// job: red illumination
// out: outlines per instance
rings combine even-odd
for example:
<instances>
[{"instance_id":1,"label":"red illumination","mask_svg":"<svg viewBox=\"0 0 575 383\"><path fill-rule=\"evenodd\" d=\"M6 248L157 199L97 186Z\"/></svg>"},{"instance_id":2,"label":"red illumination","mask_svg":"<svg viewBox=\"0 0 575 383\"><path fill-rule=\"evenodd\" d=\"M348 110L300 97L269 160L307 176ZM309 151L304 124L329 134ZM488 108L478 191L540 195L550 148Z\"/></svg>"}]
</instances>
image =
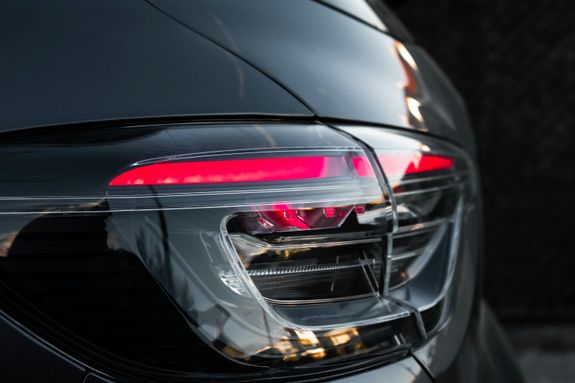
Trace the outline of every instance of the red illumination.
<instances>
[{"instance_id":1,"label":"red illumination","mask_svg":"<svg viewBox=\"0 0 575 383\"><path fill-rule=\"evenodd\" d=\"M327 218L331 218L335 217L336 212L336 208L334 207L326 207L322 210L324 211L324 216Z\"/></svg>"},{"instance_id":2,"label":"red illumination","mask_svg":"<svg viewBox=\"0 0 575 383\"><path fill-rule=\"evenodd\" d=\"M349 215L354 206L325 207L323 208L294 208L284 203L277 203L269 210L262 210L258 211L258 224L274 231L289 231L295 229L301 230L335 228L341 225Z\"/></svg>"},{"instance_id":3,"label":"red illumination","mask_svg":"<svg viewBox=\"0 0 575 383\"><path fill-rule=\"evenodd\" d=\"M375 174L373 169L367 157L363 156L359 157L355 157L351 160L358 176L363 177L375 177Z\"/></svg>"},{"instance_id":4,"label":"red illumination","mask_svg":"<svg viewBox=\"0 0 575 383\"><path fill-rule=\"evenodd\" d=\"M289 228L296 228L304 230L311 228L300 216L299 211L288 206L283 204L278 204L274 206L274 210L262 212L267 220L271 221L275 227L282 229Z\"/></svg>"},{"instance_id":5,"label":"red illumination","mask_svg":"<svg viewBox=\"0 0 575 383\"><path fill-rule=\"evenodd\" d=\"M451 158L442 156L419 154L380 154L378 157L380 163L384 171L387 176L397 176L435 171L452 169L454 165L454 160Z\"/></svg>"},{"instance_id":6,"label":"red illumination","mask_svg":"<svg viewBox=\"0 0 575 383\"><path fill-rule=\"evenodd\" d=\"M188 162L175 162L147 165L130 170L114 178L108 185L113 186L187 184L214 184L225 183L286 181L319 178L327 178L347 175L349 168L343 156L310 156L304 157L267 158Z\"/></svg>"}]
</instances>

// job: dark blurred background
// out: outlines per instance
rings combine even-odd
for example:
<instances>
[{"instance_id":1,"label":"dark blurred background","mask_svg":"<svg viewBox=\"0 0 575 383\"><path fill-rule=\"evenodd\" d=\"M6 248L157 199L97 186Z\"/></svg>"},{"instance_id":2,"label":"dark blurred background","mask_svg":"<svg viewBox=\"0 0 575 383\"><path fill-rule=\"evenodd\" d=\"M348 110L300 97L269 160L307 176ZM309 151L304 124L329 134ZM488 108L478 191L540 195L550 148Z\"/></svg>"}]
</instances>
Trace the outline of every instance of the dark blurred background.
<instances>
[{"instance_id":1,"label":"dark blurred background","mask_svg":"<svg viewBox=\"0 0 575 383\"><path fill-rule=\"evenodd\" d=\"M575 1L459 0L404 0L392 5L395 11L420 44L430 53L445 71L466 100L476 130L484 196L486 260L484 289L488 300L504 322L531 321L557 322L575 320L575 205Z\"/></svg>"},{"instance_id":2,"label":"dark blurred background","mask_svg":"<svg viewBox=\"0 0 575 383\"><path fill-rule=\"evenodd\" d=\"M484 291L488 301L504 324L518 352L520 362L530 383L575 381L575 225L573 221L575 204L575 0L520 1L514 0L399 0L391 3L392 7L419 43L433 56L463 95L475 127L483 185L485 224L485 268Z\"/></svg>"}]
</instances>

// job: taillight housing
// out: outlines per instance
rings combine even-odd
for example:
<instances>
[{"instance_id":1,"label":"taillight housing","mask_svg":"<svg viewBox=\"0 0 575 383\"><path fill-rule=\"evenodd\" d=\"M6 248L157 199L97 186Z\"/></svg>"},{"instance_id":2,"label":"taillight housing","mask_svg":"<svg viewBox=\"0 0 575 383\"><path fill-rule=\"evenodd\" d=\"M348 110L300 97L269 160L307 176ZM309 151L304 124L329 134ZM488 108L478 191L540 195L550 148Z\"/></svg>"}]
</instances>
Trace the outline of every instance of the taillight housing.
<instances>
[{"instance_id":1,"label":"taillight housing","mask_svg":"<svg viewBox=\"0 0 575 383\"><path fill-rule=\"evenodd\" d=\"M476 199L476 177L472 162L463 151L445 142L411 133L400 134L376 128L356 127L341 127L347 132L367 143L377 157L393 199L394 213L394 226L389 261L389 282L387 286L388 295L415 307L422 316L425 329L428 336L441 328L449 316L450 289L454 275L460 241L461 227L465 214L475 207Z\"/></svg>"},{"instance_id":2,"label":"taillight housing","mask_svg":"<svg viewBox=\"0 0 575 383\"><path fill-rule=\"evenodd\" d=\"M439 330L449 315L448 293L457 259L460 226L466 210L473 204L474 182L471 165L463 152L448 143L422 136L384 129L349 126L330 127L322 125L246 125L167 126L111 132L103 143L86 133L79 134L73 146L66 143L48 144L33 140L6 144L0 151L21 166L42 163L44 178L37 194L21 187L41 174L32 170L19 185L14 174L5 174L8 186L0 192L0 211L6 219L2 232L10 235L10 244L18 243L19 232L48 216L100 215L105 236L103 246L111 251L135 256L182 316L191 333L220 356L241 368L300 368L347 363L360 358L400 353L423 341L429 332ZM11 264L20 260L8 245L0 258L0 269L11 271ZM438 310L431 321L421 321L422 312ZM20 285L7 283L21 295ZM26 153L28 148L35 148L34 157ZM195 361L189 360L190 370L194 371Z\"/></svg>"}]
</instances>

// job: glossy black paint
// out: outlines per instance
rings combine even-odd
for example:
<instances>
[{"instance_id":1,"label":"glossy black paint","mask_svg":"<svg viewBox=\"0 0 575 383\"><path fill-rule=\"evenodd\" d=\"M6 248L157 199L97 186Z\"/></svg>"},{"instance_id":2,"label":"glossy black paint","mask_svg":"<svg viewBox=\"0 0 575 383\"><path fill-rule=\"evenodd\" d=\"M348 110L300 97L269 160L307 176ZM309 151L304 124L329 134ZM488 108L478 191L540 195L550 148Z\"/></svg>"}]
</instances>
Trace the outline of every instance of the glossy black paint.
<instances>
[{"instance_id":1,"label":"glossy black paint","mask_svg":"<svg viewBox=\"0 0 575 383\"><path fill-rule=\"evenodd\" d=\"M25 382L36 383L48 381L52 382L75 383L122 383L117 380L97 371L90 372L82 365L40 340L34 338L29 334L16 327L11 321L0 314L0 337L15 347L10 353L7 348L0 348L0 372L2 376L2 382L8 383ZM341 378L333 381L339 383L353 383L361 381L367 383L388 382L432 383L433 382L414 358L410 357L378 369L360 373L350 376ZM23 368L22 363L24 354L34 362L34 368Z\"/></svg>"},{"instance_id":2,"label":"glossy black paint","mask_svg":"<svg viewBox=\"0 0 575 383\"><path fill-rule=\"evenodd\" d=\"M24 330L4 316L0 310L0 338L2 342L0 349L0 377L3 382L30 382L53 381L79 383L83 381L86 371L80 364L76 363L66 356L50 348L40 340L34 338Z\"/></svg>"},{"instance_id":3,"label":"glossy black paint","mask_svg":"<svg viewBox=\"0 0 575 383\"><path fill-rule=\"evenodd\" d=\"M248 115L260 118L299 117L332 121L350 120L416 130L453 141L474 155L473 139L463 104L443 74L420 48L407 43L407 48L416 64L412 74L416 79L423 121L419 124L409 123L405 84L410 75L398 55L397 42L387 34L319 3L297 0L287 2L266 0L199 0L192 2L169 0L153 0L153 4L132 0L117 2L57 0L48 4L24 1L3 2L0 6L0 102L4 107L0 116L0 131L7 132L42 126L114 120L182 117L201 118L228 116L238 119ZM427 370L437 382L508 382L521 381L504 338L486 307L481 304L480 281L481 258L480 213L476 212L466 219L457 274L459 279L454 293L455 309L446 328L404 360L360 375L348 377L345 381L428 382ZM44 381L49 371L58 382L81 382L88 370L92 374L86 381L97 381L98 372L71 360L2 316L0 322L0 381ZM35 152L32 146L20 168L11 169L12 175L32 184L42 174L41 167L34 169ZM38 145L55 148L53 155L60 156L56 148L77 145L64 140L55 144L48 141ZM165 144L151 131L149 139L155 150ZM117 158L106 148L108 166L112 169ZM61 159L62 163L74 168L74 155ZM93 138L97 142L105 142L104 133ZM21 368L28 363L38 366L35 370ZM84 180L79 176L76 186L82 189Z\"/></svg>"},{"instance_id":4,"label":"glossy black paint","mask_svg":"<svg viewBox=\"0 0 575 383\"><path fill-rule=\"evenodd\" d=\"M414 124L409 120L405 89L406 84L413 75L398 56L398 47L393 38L330 7L306 0L295 0L290 2L253 0L240 2L221 0L188 2L173 0L157 0L153 4L135 0L105 3L86 0L80 3L67 0L59 0L46 5L12 1L1 3L1 34L12 38L0 40L2 86L0 101L6 106L0 117L0 132L39 126L125 119L245 115L324 117L419 129L443 136L470 148L469 127L461 100L423 52L417 53L417 95L412 95L421 105L421 115L434 124Z\"/></svg>"},{"instance_id":5,"label":"glossy black paint","mask_svg":"<svg viewBox=\"0 0 575 383\"><path fill-rule=\"evenodd\" d=\"M44 2L8 0L0 3L0 84L0 102L3 106L0 115L0 131L16 130L29 127L103 120L172 116L224 115L228 114L301 115L311 116L311 112L299 101L271 79L241 60L158 11L147 3L139 0L115 1L81 1L59 0Z\"/></svg>"},{"instance_id":6,"label":"glossy black paint","mask_svg":"<svg viewBox=\"0 0 575 383\"><path fill-rule=\"evenodd\" d=\"M221 0L199 0L192 2L173 0L150 0L160 9L182 23L257 66L300 96L319 117L360 121L429 131L470 146L468 139L469 127L462 103L447 81L441 77L437 79L438 72L431 67L414 76L399 57L397 42L393 38L328 7L307 0L279 1L248 0L240 2ZM407 96L418 98L423 118L433 121L431 126L410 121ZM420 51L417 63L427 68L431 65L424 53ZM405 88L412 78L418 94L408 96ZM441 97L434 97L437 91L441 91Z\"/></svg>"},{"instance_id":7,"label":"glossy black paint","mask_svg":"<svg viewBox=\"0 0 575 383\"><path fill-rule=\"evenodd\" d=\"M437 380L430 379L415 358L408 358L387 366L336 380L336 382L346 383L365 382L389 382L422 383L437 381L451 382L466 381L499 382L522 381L515 368L513 360L509 360L510 352L506 340L502 338L499 328L486 306L481 305L477 314L469 324L474 330L469 331L468 339L458 352L465 362L452 363L449 368L439 375ZM11 347L0 347L0 371L2 375L2 381L7 383L52 381L76 383L122 383L98 371L92 371L40 339L34 337L27 331L20 328L4 315L0 315L0 338L8 341ZM441 360L447 355L446 351L440 351L433 357ZM421 360L423 357L420 352L416 352L416 358ZM35 368L24 368L27 363ZM483 347L478 355L478 347ZM481 365L483 372L478 372Z\"/></svg>"}]
</instances>

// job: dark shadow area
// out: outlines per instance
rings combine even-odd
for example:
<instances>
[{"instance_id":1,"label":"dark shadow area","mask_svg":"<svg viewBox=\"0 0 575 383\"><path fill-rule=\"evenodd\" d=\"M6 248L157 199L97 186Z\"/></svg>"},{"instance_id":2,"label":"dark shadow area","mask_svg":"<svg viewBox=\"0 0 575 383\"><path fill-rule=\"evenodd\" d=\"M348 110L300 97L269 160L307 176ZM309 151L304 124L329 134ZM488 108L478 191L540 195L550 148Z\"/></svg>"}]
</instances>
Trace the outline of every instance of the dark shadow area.
<instances>
[{"instance_id":1,"label":"dark shadow area","mask_svg":"<svg viewBox=\"0 0 575 383\"><path fill-rule=\"evenodd\" d=\"M571 1L453 0L437 2L433 1L408 0L397 3L394 8L420 45L427 49L452 80L465 99L475 127L483 185L485 224L485 263L484 290L487 300L507 327L507 332L517 351L519 362L529 383L566 382L575 378L575 286L571 281L575 264L575 242L573 238L571 218L575 201L575 177L573 157L575 140L575 77L572 72L575 65L575 3Z\"/></svg>"},{"instance_id":2,"label":"dark shadow area","mask_svg":"<svg viewBox=\"0 0 575 383\"><path fill-rule=\"evenodd\" d=\"M486 257L484 287L487 300L504 322L547 321L570 321L575 319L575 285L571 282L575 263L575 243L573 239L571 217L575 204L575 177L573 157L575 140L575 77L572 72L575 65L575 3L571 1L454 0L440 1L405 0L395 5L394 9L420 45L427 49L452 80L465 99L475 127L478 145L484 197Z\"/></svg>"},{"instance_id":3,"label":"dark shadow area","mask_svg":"<svg viewBox=\"0 0 575 383\"><path fill-rule=\"evenodd\" d=\"M575 325L546 325L536 324L532 325L512 326L507 328L507 333L518 352L518 361L523 371L528 383L544 383L567 382L573 381L575 374Z\"/></svg>"},{"instance_id":4,"label":"dark shadow area","mask_svg":"<svg viewBox=\"0 0 575 383\"><path fill-rule=\"evenodd\" d=\"M0 259L0 293L12 298L24 312L18 313L20 318L31 316L44 327L35 330L59 334L66 339L56 343L71 348L76 355L86 350L93 350L103 357L148 369L202 372L222 369L222 360L191 331L188 324L148 271L137 255L114 244L119 234L112 229L108 207L105 203L71 214L45 214L33 219L11 238L9 249ZM39 327L31 323L32 328Z\"/></svg>"}]
</instances>

